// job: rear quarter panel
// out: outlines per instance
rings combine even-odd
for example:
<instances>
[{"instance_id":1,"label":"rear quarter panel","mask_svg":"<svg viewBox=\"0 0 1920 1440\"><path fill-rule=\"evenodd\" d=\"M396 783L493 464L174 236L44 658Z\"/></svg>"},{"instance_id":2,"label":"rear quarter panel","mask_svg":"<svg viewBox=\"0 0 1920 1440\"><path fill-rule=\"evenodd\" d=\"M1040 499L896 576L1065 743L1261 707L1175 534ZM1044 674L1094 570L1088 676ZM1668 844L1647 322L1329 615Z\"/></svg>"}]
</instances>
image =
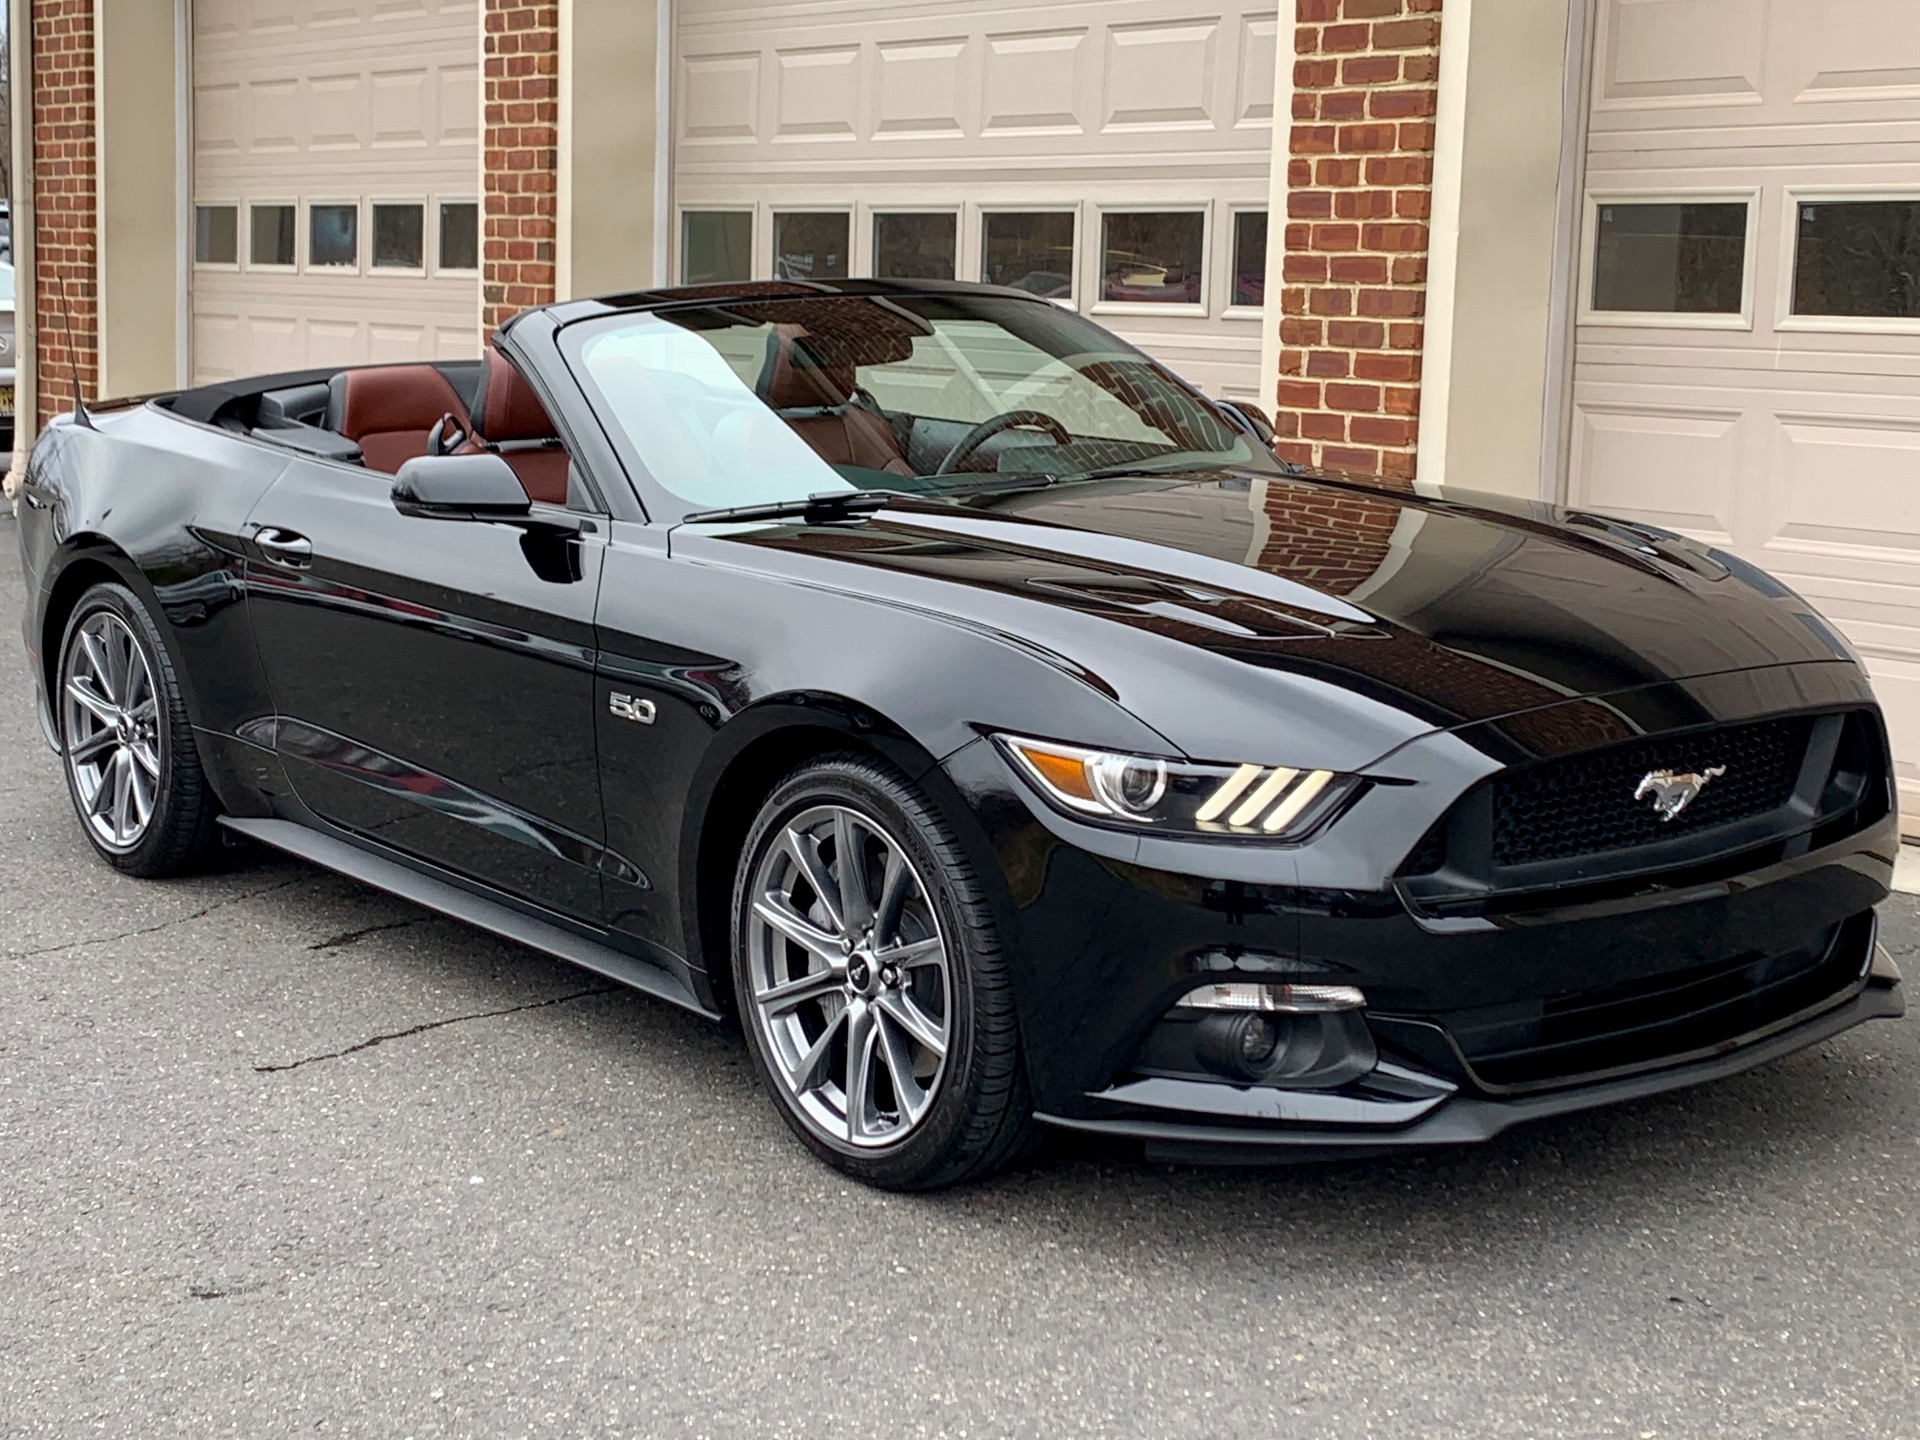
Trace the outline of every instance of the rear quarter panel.
<instances>
[{"instance_id":1,"label":"rear quarter panel","mask_svg":"<svg viewBox=\"0 0 1920 1440\"><path fill-rule=\"evenodd\" d=\"M36 446L25 477L22 543L32 596L24 628L42 686L49 685L65 614L104 567L141 597L157 620L186 691L188 713L198 729L224 733L271 708L256 650L247 626L240 540L248 514L288 461L252 442L145 407L97 418L97 430L60 422L48 428Z\"/></svg>"}]
</instances>

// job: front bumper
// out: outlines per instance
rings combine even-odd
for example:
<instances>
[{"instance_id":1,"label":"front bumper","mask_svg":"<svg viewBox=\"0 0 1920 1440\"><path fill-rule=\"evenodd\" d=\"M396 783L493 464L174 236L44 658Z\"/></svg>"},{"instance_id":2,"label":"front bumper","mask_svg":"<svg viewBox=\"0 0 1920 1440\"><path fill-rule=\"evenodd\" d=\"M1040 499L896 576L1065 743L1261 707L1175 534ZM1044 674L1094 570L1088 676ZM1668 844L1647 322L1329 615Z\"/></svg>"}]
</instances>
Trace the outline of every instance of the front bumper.
<instances>
[{"instance_id":1,"label":"front bumper","mask_svg":"<svg viewBox=\"0 0 1920 1440\"><path fill-rule=\"evenodd\" d=\"M995 871L1035 1107L1047 1124L1142 1141L1155 1156L1208 1160L1286 1159L1484 1140L1517 1122L1609 1104L1729 1075L1905 1008L1897 970L1873 940L1873 910L1888 895L1899 838L1891 812L1819 848L1796 841L1705 875L1665 876L1532 898L1526 907L1471 918L1421 912L1390 880L1395 860L1361 855L1368 844L1400 855L1428 822L1390 816L1398 842L1371 835L1352 815L1328 832L1342 843L1291 850L1142 838L1088 825L1050 810L983 741L948 758L942 769L984 831L981 869ZM1167 1063L1160 1041L1176 1001L1201 982L1337 984L1361 989L1380 1064L1360 1081L1320 1089L1238 1081ZM1593 1011L1623 1016L1591 1034L1577 1029Z\"/></svg>"},{"instance_id":2,"label":"front bumper","mask_svg":"<svg viewBox=\"0 0 1920 1440\"><path fill-rule=\"evenodd\" d=\"M1872 1018L1899 1018L1906 1010L1900 975L1887 951L1876 945L1866 982L1828 1008L1750 1040L1735 1040L1721 1053L1626 1077L1509 1099L1455 1094L1420 1105L1420 1114L1397 1125L1287 1121L1280 1114L1289 1092L1272 1092L1282 1103L1268 1107L1282 1123L1264 1126L1210 1124L1198 1119L1157 1119L1140 1112L1141 1102L1154 1099L1152 1088L1127 1098L1124 1085L1104 1098L1130 1101L1136 1116L1100 1119L1042 1114L1040 1120L1062 1128L1143 1143L1147 1158L1172 1162L1241 1164L1355 1157L1400 1149L1483 1143L1518 1124L1640 1099L1735 1075L1832 1038ZM1220 1083L1216 1103L1247 1118L1246 1089ZM1295 1095L1291 1099L1312 1101L1330 1097ZM1192 1093L1180 1098L1189 1103L1205 1103ZM1183 1084L1148 1080L1134 1085ZM1161 1091L1165 1099L1174 1100L1177 1092Z\"/></svg>"}]
</instances>

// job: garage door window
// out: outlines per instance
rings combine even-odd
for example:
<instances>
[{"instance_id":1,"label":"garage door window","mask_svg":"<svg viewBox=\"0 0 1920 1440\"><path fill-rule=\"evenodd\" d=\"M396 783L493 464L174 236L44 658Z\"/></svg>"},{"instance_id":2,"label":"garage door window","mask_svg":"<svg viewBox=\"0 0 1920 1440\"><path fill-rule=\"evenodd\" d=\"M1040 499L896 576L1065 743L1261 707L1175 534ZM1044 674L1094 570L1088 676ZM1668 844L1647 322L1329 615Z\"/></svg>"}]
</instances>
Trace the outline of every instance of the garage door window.
<instances>
[{"instance_id":1,"label":"garage door window","mask_svg":"<svg viewBox=\"0 0 1920 1440\"><path fill-rule=\"evenodd\" d=\"M750 280L752 271L753 217L751 211L686 211L681 216L681 279L684 284L730 283Z\"/></svg>"},{"instance_id":2,"label":"garage door window","mask_svg":"<svg viewBox=\"0 0 1920 1440\"><path fill-rule=\"evenodd\" d=\"M874 217L873 252L873 274L881 279L955 279L957 272L958 216L952 212L940 213L877 213Z\"/></svg>"},{"instance_id":3,"label":"garage door window","mask_svg":"<svg viewBox=\"0 0 1920 1440\"><path fill-rule=\"evenodd\" d=\"M846 278L849 274L850 216L844 212L787 212L774 215L774 277L782 279L813 280Z\"/></svg>"},{"instance_id":4,"label":"garage door window","mask_svg":"<svg viewBox=\"0 0 1920 1440\"><path fill-rule=\"evenodd\" d=\"M291 204L270 203L251 205L249 209L249 266L255 268L291 268L295 263L295 206Z\"/></svg>"},{"instance_id":5,"label":"garage door window","mask_svg":"<svg viewBox=\"0 0 1920 1440\"><path fill-rule=\"evenodd\" d=\"M1199 211L1182 212L1128 213L1109 212L1103 216L1101 276L1102 301L1201 306L1203 295L1204 213Z\"/></svg>"},{"instance_id":6,"label":"garage door window","mask_svg":"<svg viewBox=\"0 0 1920 1440\"><path fill-rule=\"evenodd\" d=\"M1864 201L1801 201L1798 206L1793 281L1792 313L1797 316L1866 319L1920 320L1920 198Z\"/></svg>"},{"instance_id":7,"label":"garage door window","mask_svg":"<svg viewBox=\"0 0 1920 1440\"><path fill-rule=\"evenodd\" d=\"M352 268L358 266L358 205L344 203L312 204L309 209L309 232L308 265L317 268L328 267Z\"/></svg>"},{"instance_id":8,"label":"garage door window","mask_svg":"<svg viewBox=\"0 0 1920 1440\"><path fill-rule=\"evenodd\" d=\"M448 201L439 204L439 239L437 268L440 273L455 272L476 272L478 268L478 204L471 201Z\"/></svg>"},{"instance_id":9,"label":"garage door window","mask_svg":"<svg viewBox=\"0 0 1920 1440\"><path fill-rule=\"evenodd\" d=\"M231 265L237 264L237 207L230 205L196 205L195 210L195 260L196 264Z\"/></svg>"},{"instance_id":10,"label":"garage door window","mask_svg":"<svg viewBox=\"0 0 1920 1440\"><path fill-rule=\"evenodd\" d=\"M1239 211L1234 216L1231 307L1257 309L1263 305L1267 258L1268 216L1266 211Z\"/></svg>"},{"instance_id":11,"label":"garage door window","mask_svg":"<svg viewBox=\"0 0 1920 1440\"><path fill-rule=\"evenodd\" d=\"M1600 202L1597 206L1591 311L1654 316L1740 317L1745 311L1749 206L1745 200L1706 200L1644 203Z\"/></svg>"},{"instance_id":12,"label":"garage door window","mask_svg":"<svg viewBox=\"0 0 1920 1440\"><path fill-rule=\"evenodd\" d=\"M1076 217L1072 211L1044 212L988 212L982 219L982 279L985 283L1008 286L1058 300L1071 300L1073 293L1073 263Z\"/></svg>"},{"instance_id":13,"label":"garage door window","mask_svg":"<svg viewBox=\"0 0 1920 1440\"><path fill-rule=\"evenodd\" d=\"M371 207L372 249L372 265L378 269L423 272L425 263L424 205L416 203L376 203Z\"/></svg>"}]
</instances>

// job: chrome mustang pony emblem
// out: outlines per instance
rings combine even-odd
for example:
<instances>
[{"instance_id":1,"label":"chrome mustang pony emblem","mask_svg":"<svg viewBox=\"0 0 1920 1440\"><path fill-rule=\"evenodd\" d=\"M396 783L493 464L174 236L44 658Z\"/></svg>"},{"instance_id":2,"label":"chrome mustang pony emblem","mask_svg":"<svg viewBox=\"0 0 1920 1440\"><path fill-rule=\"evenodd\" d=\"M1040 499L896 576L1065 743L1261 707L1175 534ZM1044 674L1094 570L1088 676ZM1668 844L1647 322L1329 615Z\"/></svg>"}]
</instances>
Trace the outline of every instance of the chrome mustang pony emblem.
<instances>
[{"instance_id":1,"label":"chrome mustang pony emblem","mask_svg":"<svg viewBox=\"0 0 1920 1440\"><path fill-rule=\"evenodd\" d=\"M1678 773L1668 770L1652 770L1640 780L1633 797L1636 801L1648 798L1663 821L1672 821L1688 807L1709 782L1726 773L1726 766L1715 766L1698 773Z\"/></svg>"}]
</instances>

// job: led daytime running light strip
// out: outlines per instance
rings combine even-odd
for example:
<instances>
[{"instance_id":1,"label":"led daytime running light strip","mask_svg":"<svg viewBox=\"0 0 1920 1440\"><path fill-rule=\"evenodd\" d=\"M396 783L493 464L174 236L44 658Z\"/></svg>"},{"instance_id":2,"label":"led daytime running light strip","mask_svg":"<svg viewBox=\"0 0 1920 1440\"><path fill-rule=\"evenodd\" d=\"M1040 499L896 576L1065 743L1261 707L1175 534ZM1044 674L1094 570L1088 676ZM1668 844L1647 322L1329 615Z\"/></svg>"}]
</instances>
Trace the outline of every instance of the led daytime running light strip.
<instances>
[{"instance_id":1,"label":"led daytime running light strip","mask_svg":"<svg viewBox=\"0 0 1920 1440\"><path fill-rule=\"evenodd\" d=\"M1226 828L1244 830L1253 828L1256 820L1264 834L1279 834L1325 790L1334 777L1332 772L1318 770L1306 773L1282 766L1269 773L1260 766L1242 765L1224 780L1212 796L1196 811L1195 820L1202 825L1215 825L1226 814Z\"/></svg>"}]
</instances>

